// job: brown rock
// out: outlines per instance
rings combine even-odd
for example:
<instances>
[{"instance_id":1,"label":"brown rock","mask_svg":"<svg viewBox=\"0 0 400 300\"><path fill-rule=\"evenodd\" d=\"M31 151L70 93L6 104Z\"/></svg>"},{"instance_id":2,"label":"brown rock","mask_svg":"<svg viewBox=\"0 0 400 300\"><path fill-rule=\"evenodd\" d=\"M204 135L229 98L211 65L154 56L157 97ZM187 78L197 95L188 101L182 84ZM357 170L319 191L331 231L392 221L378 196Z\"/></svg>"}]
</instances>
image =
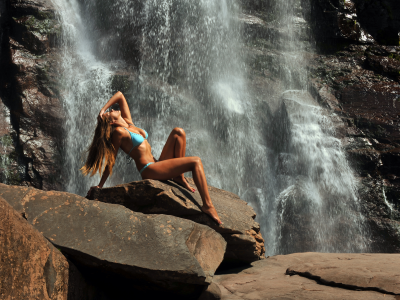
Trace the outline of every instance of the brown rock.
<instances>
[{"instance_id":1,"label":"brown rock","mask_svg":"<svg viewBox=\"0 0 400 300\"><path fill-rule=\"evenodd\" d=\"M32 188L25 188L0 184L0 195L26 217L28 221L48 239L70 257L80 266L91 269L121 277L125 280L129 279L129 284L139 289L158 290L163 290L182 295L189 295L200 292L202 288L210 283L215 271L222 261L225 251L226 243L222 237L209 227L195 223L191 221L166 215L146 215L128 210L123 206L91 201L74 194L59 192L46 192Z\"/></svg>"},{"instance_id":2,"label":"brown rock","mask_svg":"<svg viewBox=\"0 0 400 300\"><path fill-rule=\"evenodd\" d=\"M200 296L198 299L199 300L217 300L221 299L221 291L218 285L214 283L211 283L207 288Z\"/></svg>"},{"instance_id":3,"label":"brown rock","mask_svg":"<svg viewBox=\"0 0 400 300\"><path fill-rule=\"evenodd\" d=\"M400 61L393 58L383 56L369 55L367 57L367 62L372 69L380 73L385 73L389 75L399 76L400 72Z\"/></svg>"},{"instance_id":4,"label":"brown rock","mask_svg":"<svg viewBox=\"0 0 400 300\"><path fill-rule=\"evenodd\" d=\"M324 284L336 286L340 286L355 289L375 290L387 294L395 294L400 295L400 279L399 275L400 265L400 254L330 254L303 253L295 255L299 262L289 267L286 273L290 275L299 275L316 280Z\"/></svg>"},{"instance_id":5,"label":"brown rock","mask_svg":"<svg viewBox=\"0 0 400 300\"><path fill-rule=\"evenodd\" d=\"M88 287L77 269L48 241L10 206L4 199L0 197L0 291L1 299L37 299L78 300L91 299Z\"/></svg>"},{"instance_id":6,"label":"brown rock","mask_svg":"<svg viewBox=\"0 0 400 300\"><path fill-rule=\"evenodd\" d=\"M400 89L398 72L400 52L400 46L389 46L375 45L371 46L351 45L333 55L316 55L314 59L310 61L309 68L311 75L311 91L325 106L333 108L329 103L329 99L337 98L339 110L334 110L344 122L345 127L344 134L339 136L346 151L349 163L360 178L360 183L358 191L362 212L369 227L369 252L397 253L400 248L400 238L398 227L400 220L399 200L400 192L400 170L398 166L400 149L400 110L399 99ZM324 99L320 93L323 86L331 95Z\"/></svg>"},{"instance_id":7,"label":"brown rock","mask_svg":"<svg viewBox=\"0 0 400 300\"><path fill-rule=\"evenodd\" d=\"M107 203L118 204L125 206L133 211L148 214L166 214L188 219L198 223L206 225L212 228L221 234L227 242L227 248L224 260L226 262L252 262L263 258L265 252L264 241L261 235L259 224L254 221L255 215L255 211L236 195L232 193L209 186L209 191L211 198L224 225L219 226L207 215L201 212L202 201L198 191L192 194L175 183L168 181L163 182L154 180L144 180L142 181L128 183L109 188L98 189L92 194L92 199ZM191 178L187 179L193 184Z\"/></svg>"},{"instance_id":8,"label":"brown rock","mask_svg":"<svg viewBox=\"0 0 400 300\"><path fill-rule=\"evenodd\" d=\"M9 162L5 171L8 176L0 176L1 181L10 184L28 184L43 189L61 189L59 156L61 152L62 136L63 111L59 98L59 91L56 83L59 76L59 52L55 47L56 38L60 31L60 26L55 15L55 10L50 0L33 0L27 1L11 0L7 2L6 8L1 17L5 20L1 44L2 44L0 64L7 71L0 75L0 88L1 100L9 110L9 133L4 138L12 141L6 150Z\"/></svg>"},{"instance_id":9,"label":"brown rock","mask_svg":"<svg viewBox=\"0 0 400 300\"><path fill-rule=\"evenodd\" d=\"M242 270L237 273L229 273L214 276L214 282L220 287L222 295L221 299L237 300L242 299L324 299L363 299L367 300L386 299L397 299L399 283L398 272L400 255L396 254L342 254L310 253L298 253L289 255L269 257L262 261L252 263L252 267ZM304 271L303 275L307 277L297 275L292 271L297 269ZM307 278L311 274L317 274L313 279ZM293 275L289 276L286 270Z\"/></svg>"}]
</instances>

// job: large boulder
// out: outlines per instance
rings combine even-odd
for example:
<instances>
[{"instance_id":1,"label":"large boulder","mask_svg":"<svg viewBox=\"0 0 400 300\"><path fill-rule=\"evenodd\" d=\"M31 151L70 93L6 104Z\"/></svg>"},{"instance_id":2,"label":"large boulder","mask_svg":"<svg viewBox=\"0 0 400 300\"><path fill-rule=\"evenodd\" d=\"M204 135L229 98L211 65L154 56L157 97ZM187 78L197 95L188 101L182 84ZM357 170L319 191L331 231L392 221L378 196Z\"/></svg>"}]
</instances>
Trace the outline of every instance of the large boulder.
<instances>
[{"instance_id":1,"label":"large boulder","mask_svg":"<svg viewBox=\"0 0 400 300\"><path fill-rule=\"evenodd\" d=\"M218 232L223 236L227 243L227 247L224 259L225 262L242 262L249 263L263 258L265 252L264 241L260 232L260 227L258 223L254 221L255 215L255 211L236 195L226 191L209 186L209 190L210 196L219 215L223 225L219 226L207 215L201 211L202 201L199 192L191 193L171 181L143 180L108 188L98 189L93 192L91 198L103 202L122 205L133 211L148 214L161 214L172 215L206 225ZM192 179L187 179L193 184Z\"/></svg>"},{"instance_id":2,"label":"large boulder","mask_svg":"<svg viewBox=\"0 0 400 300\"><path fill-rule=\"evenodd\" d=\"M220 299L228 299L233 300L248 299L355 299L375 300L380 299L398 299L400 292L400 283L398 274L400 254L356 254L322 253L297 253L293 254L273 256L261 261L252 263L252 267L242 270L233 270L231 274L228 270L223 274L214 277L214 282L219 288L221 292Z\"/></svg>"},{"instance_id":3,"label":"large boulder","mask_svg":"<svg viewBox=\"0 0 400 300\"><path fill-rule=\"evenodd\" d=\"M58 249L57 249L35 229L0 196L0 291L1 299L30 299L45 300L50 299L67 300L89 300L93 294L80 273L73 264L66 259Z\"/></svg>"},{"instance_id":4,"label":"large boulder","mask_svg":"<svg viewBox=\"0 0 400 300\"><path fill-rule=\"evenodd\" d=\"M130 286L142 290L159 290L189 296L198 293L211 282L215 271L223 259L226 243L220 235L210 228L187 220L166 215L146 215L134 212L122 206L91 201L73 194L61 192L45 192L32 188L9 186L0 183L0 195L8 201L16 210L24 215L30 223L77 264L104 274L104 278L111 278L111 282L116 285L115 290L128 288L118 283L128 281ZM113 278L122 278L116 282Z\"/></svg>"}]
</instances>

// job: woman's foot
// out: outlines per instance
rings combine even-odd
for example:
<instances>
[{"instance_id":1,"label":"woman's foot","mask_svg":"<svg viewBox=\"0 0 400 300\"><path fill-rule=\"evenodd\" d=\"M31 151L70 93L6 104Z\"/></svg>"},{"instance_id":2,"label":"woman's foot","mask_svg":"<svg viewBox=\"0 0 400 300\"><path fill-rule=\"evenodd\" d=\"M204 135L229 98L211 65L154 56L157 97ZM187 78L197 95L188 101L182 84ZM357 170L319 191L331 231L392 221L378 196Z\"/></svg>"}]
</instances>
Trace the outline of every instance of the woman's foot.
<instances>
[{"instance_id":1,"label":"woman's foot","mask_svg":"<svg viewBox=\"0 0 400 300\"><path fill-rule=\"evenodd\" d=\"M184 177L183 176L181 177L176 177L172 179L172 180L186 189L192 192L193 193L197 190L193 188L188 184L188 183Z\"/></svg>"},{"instance_id":2,"label":"woman's foot","mask_svg":"<svg viewBox=\"0 0 400 300\"><path fill-rule=\"evenodd\" d=\"M223 224L219 218L216 210L215 207L207 207L203 206L201 209L205 214L209 215L212 219L218 223L218 225L219 225Z\"/></svg>"}]
</instances>

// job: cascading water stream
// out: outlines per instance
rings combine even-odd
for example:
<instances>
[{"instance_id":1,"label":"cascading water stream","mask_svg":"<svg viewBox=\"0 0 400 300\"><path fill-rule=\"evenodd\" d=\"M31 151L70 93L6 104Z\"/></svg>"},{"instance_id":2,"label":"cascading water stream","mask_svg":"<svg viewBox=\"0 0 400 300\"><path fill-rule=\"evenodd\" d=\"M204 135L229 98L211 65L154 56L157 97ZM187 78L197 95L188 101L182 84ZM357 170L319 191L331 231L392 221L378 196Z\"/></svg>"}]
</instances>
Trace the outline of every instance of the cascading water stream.
<instances>
[{"instance_id":1,"label":"cascading water stream","mask_svg":"<svg viewBox=\"0 0 400 300\"><path fill-rule=\"evenodd\" d=\"M303 91L286 91L282 96L281 108L276 117L275 135L282 136L275 140L277 147L275 160L276 164L275 172L276 184L274 188L277 196L267 216L274 220L266 231L273 232L266 246L268 254L311 251L330 252L364 252L368 250L366 240L367 232L360 209L357 193L357 184L352 171L348 165L340 140L335 137L335 129L331 119L336 117L320 107L306 91L307 87L306 57L312 49L311 44L304 35L307 31L302 14L306 13L299 0L290 1L278 2L276 9L278 18L274 22L286 33L279 44L282 50L281 67L281 76L288 89L298 88Z\"/></svg>"},{"instance_id":2,"label":"cascading water stream","mask_svg":"<svg viewBox=\"0 0 400 300\"><path fill-rule=\"evenodd\" d=\"M76 0L65 1L61 0L53 0L54 3L58 9L63 31L62 36L63 53L62 63L63 74L60 82L64 106L67 115L65 127L66 131L66 137L64 148L65 165L63 169L65 173L63 177L67 179L65 186L67 191L80 194L84 194L84 190L93 185L98 184L98 178L83 178L79 170L82 165L82 156L87 145L93 134L93 125L96 121L96 116L101 108L105 95L109 95L110 73L106 65L97 60L93 54L93 46L91 42L80 12L80 6ZM93 119L93 124L87 123L89 118Z\"/></svg>"},{"instance_id":3,"label":"cascading water stream","mask_svg":"<svg viewBox=\"0 0 400 300\"><path fill-rule=\"evenodd\" d=\"M362 235L357 214L357 199L354 189L354 180L340 147L340 141L332 137L332 126L317 105L302 102L303 95L292 91L281 99L284 109L297 102L301 109L283 117L266 122L265 103L270 99L254 97L249 90L241 40L242 30L239 22L240 6L238 1L186 0L111 1L101 0L89 0L84 2L52 0L57 5L63 29L63 74L60 82L67 116L65 150L65 174L67 191L84 195L91 185L98 184L99 177L85 178L78 172L82 164L81 156L91 140L99 110L116 91L116 86L123 86L135 125L147 129L155 158L159 156L170 131L175 127L183 127L187 134L187 156L194 155L202 158L209 184L238 194L255 207L269 254L294 252L302 250L298 244L286 238L288 226L284 219L291 217L289 208L296 202L305 207L309 217L303 237L310 251L362 251ZM281 70L288 89L306 89L306 76L301 49L296 43L294 24L302 23L301 18L294 16L290 5L280 9L280 23L285 24L289 39L281 57ZM123 152L118 154L113 176L107 182L108 186L141 179L134 165L126 165ZM349 236L337 244L327 239L331 235L336 237L340 232ZM291 131L281 140L276 135L283 135L286 127ZM338 223L347 225L350 229L337 228ZM290 169L285 174L283 167ZM340 179L339 173L346 175ZM291 211L301 213L301 209Z\"/></svg>"}]
</instances>

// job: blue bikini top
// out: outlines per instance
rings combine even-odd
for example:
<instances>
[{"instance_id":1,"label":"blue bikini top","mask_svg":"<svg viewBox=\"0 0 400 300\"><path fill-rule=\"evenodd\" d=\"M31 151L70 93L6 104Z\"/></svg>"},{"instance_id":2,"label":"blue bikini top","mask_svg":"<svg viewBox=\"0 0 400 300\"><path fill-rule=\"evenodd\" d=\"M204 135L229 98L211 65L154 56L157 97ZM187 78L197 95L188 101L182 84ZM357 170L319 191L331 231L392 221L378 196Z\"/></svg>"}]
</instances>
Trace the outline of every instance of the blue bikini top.
<instances>
[{"instance_id":1,"label":"blue bikini top","mask_svg":"<svg viewBox=\"0 0 400 300\"><path fill-rule=\"evenodd\" d=\"M129 151L128 156L129 156L132 150L136 147L143 143L144 140L148 138L148 133L143 129L142 129L145 133L145 138L140 134L131 132L126 128L124 126L124 129L128 131L131 137L131 138L133 145L132 149ZM130 123L129 125L131 125Z\"/></svg>"}]
</instances>

